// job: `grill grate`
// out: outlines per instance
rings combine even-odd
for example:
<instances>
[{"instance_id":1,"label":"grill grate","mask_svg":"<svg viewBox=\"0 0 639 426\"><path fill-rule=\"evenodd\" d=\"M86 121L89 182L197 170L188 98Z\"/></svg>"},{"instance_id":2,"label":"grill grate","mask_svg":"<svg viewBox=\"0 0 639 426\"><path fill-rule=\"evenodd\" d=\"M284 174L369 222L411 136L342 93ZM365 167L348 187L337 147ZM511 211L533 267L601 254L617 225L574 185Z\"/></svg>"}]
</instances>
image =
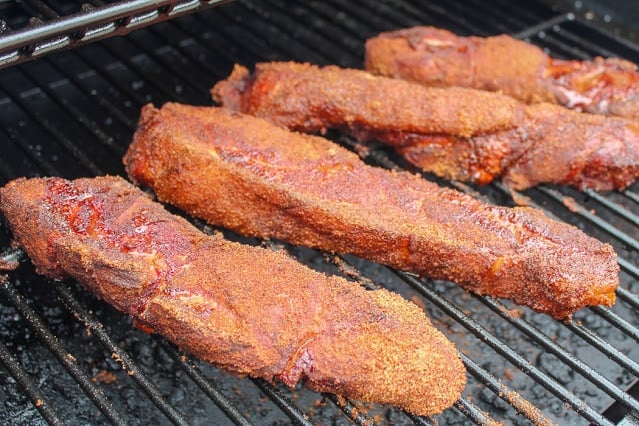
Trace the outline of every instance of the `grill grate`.
<instances>
[{"instance_id":1,"label":"grill grate","mask_svg":"<svg viewBox=\"0 0 639 426\"><path fill-rule=\"evenodd\" d=\"M124 1L107 4L101 0L93 0L89 3L83 3L81 9L77 11L73 2L65 6L71 6L72 13L65 12L59 13L40 0L26 0L24 7L30 16L29 21L33 24L14 30L10 30L10 24L4 20L0 21L0 28L5 34L0 40L0 67L15 64L39 57L47 53L73 47L117 35L124 35L133 30L155 23L223 3L230 0L140 0ZM26 21L23 16L12 16L14 22Z\"/></svg>"},{"instance_id":2,"label":"grill grate","mask_svg":"<svg viewBox=\"0 0 639 426\"><path fill-rule=\"evenodd\" d=\"M299 247L283 246L296 257L318 270L348 275L368 286L385 286L424 306L435 325L456 343L469 373L468 387L453 409L431 419L412 416L393 409L344 400L333 395L319 395L302 388L291 390L259 380L238 379L177 351L171 344L132 328L129 320L82 290L74 283L52 283L36 275L27 260L0 285L0 361L0 384L0 423L30 423L47 422L176 423L263 424L379 424L487 423L496 420L511 424L555 422L575 424L609 424L638 415L639 344L639 185L617 194L579 193L568 188L540 187L515 196L518 202L526 202L615 246L622 270L618 301L614 308L590 308L577 313L574 323L564 324L506 303L473 296L446 282L426 281L348 256L337 258ZM270 60L296 60L361 68L364 39L384 30L418 24L439 25L460 33L485 35L507 32L540 45L556 56L586 58L595 55L618 55L639 63L639 46L625 40L619 40L568 13L555 12L534 0L513 3L501 0L489 7L479 0L446 2L366 1L358 5L338 0L301 2L245 0L163 22L168 9L160 6L132 12L141 18L121 22L160 23L126 35L71 49L0 70L0 185L17 176L56 175L70 178L108 173L123 174L121 159L135 128L140 106L150 101L158 105L169 100L209 105L208 87L227 75L235 62L247 65ZM40 18L57 22L77 7L60 0L45 5L35 0L10 6L24 8L23 15L40 9ZM460 183L441 182L498 204L513 205L509 190L498 184L478 189ZM388 168L410 168L392 153L382 148L373 150L364 160ZM0 227L0 250L11 257L9 231ZM227 233L227 237L253 244L269 244ZM12 63L28 59L29 48L10 46L25 56ZM336 141L354 149L352 140L336 135ZM121 6L95 1L94 8ZM4 19L18 29L20 19ZM204 4L191 1L171 5ZM211 228L195 221L206 232Z\"/></svg>"}]
</instances>

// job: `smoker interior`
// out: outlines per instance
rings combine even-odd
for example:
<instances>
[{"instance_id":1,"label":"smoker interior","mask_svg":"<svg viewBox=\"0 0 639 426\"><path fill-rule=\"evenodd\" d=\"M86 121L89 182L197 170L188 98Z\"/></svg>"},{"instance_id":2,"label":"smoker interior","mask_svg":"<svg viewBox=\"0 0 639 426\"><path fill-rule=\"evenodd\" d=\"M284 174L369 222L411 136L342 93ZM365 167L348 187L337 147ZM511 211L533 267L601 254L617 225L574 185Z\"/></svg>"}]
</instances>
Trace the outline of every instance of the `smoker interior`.
<instances>
[{"instance_id":1,"label":"smoker interior","mask_svg":"<svg viewBox=\"0 0 639 426\"><path fill-rule=\"evenodd\" d=\"M630 424L639 414L639 296L639 184L624 191L599 194L549 186L526 191L527 202L615 247L622 270L617 304L612 308L589 308L576 313L573 323L563 323L506 302L473 296L451 283L424 280L349 256L339 257L274 241L247 240L221 229L229 239L286 250L315 269L393 290L423 307L437 327L456 344L468 369L468 384L461 399L450 410L432 418L417 418L390 407L345 400L335 397L231 375L190 357L160 338L137 329L130 319L88 293L75 282L56 283L37 275L25 256L0 286L0 424L90 423L147 424L460 424L499 421L508 424L528 424L548 420L563 424ZM613 36L615 21L597 27L573 14L538 1L510 2L451 1L445 4L399 0L350 2L337 0L300 2L280 0L254 1L241 0L146 27L126 35L59 52L0 70L0 186L16 177L53 175L67 178L124 173L121 158L131 140L141 105L151 102L158 106L169 100L210 106L209 87L229 74L234 62L250 66L260 61L290 60L355 67L363 66L363 40L381 31L421 24L437 25L462 34L490 35L505 32L538 44L557 57L583 59L603 54L639 62L639 44ZM0 3L0 12L9 29L27 25L31 17L53 10L61 15L79 10L77 2L51 0L44 10L37 1ZM440 181L499 205L516 204L500 184L481 188ZM363 159L380 167L408 168L402 161L383 148L373 148ZM0 252L5 260L15 256L7 223L0 222ZM353 149L353 140L334 133L335 141ZM187 217L208 233L216 230Z\"/></svg>"}]
</instances>

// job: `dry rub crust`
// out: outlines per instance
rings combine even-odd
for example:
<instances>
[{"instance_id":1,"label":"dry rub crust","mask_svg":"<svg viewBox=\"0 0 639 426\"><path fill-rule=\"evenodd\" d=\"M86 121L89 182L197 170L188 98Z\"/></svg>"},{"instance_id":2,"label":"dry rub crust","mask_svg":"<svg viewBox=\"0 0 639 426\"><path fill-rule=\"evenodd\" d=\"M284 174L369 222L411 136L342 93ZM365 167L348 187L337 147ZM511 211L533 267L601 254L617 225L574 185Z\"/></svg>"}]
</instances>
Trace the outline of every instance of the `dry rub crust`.
<instances>
[{"instance_id":1,"label":"dry rub crust","mask_svg":"<svg viewBox=\"0 0 639 426\"><path fill-rule=\"evenodd\" d=\"M120 178L105 177L70 181L54 178L14 180L0 190L0 209L11 225L15 238L29 255L39 272L55 279L72 277L119 309L130 314L170 340L200 357L232 372L271 380L278 379L292 387L300 379L311 389L369 401L391 404L419 415L437 414L458 400L465 384L465 370L452 344L436 329L417 306L386 290L366 291L357 284L310 270L283 253L234 243L219 237L205 235L181 218L171 215L140 190Z\"/></svg>"},{"instance_id":2,"label":"dry rub crust","mask_svg":"<svg viewBox=\"0 0 639 426\"><path fill-rule=\"evenodd\" d=\"M400 269L435 278L451 280L476 293L507 298L558 318L565 318L586 305L613 304L618 283L618 266L613 248L587 236L575 227L554 221L534 209L490 206L459 192L442 188L409 173L397 173L365 165L356 155L323 138L290 132L261 119L219 108L166 104L160 110L148 105L143 109L137 132L123 161L131 178L154 189L159 198L208 221L248 235L279 238L296 244L356 255Z\"/></svg>"},{"instance_id":3,"label":"dry rub crust","mask_svg":"<svg viewBox=\"0 0 639 426\"><path fill-rule=\"evenodd\" d=\"M631 184L639 175L639 126L634 120L580 113L549 103L526 105L498 93L459 88L430 88L406 81L374 76L364 71L293 63L260 63L251 76L246 68L237 66L227 80L217 83L212 90L213 98L228 108L264 118L293 130L315 132L330 128L342 129L364 141L374 139L390 144L409 161L421 168L442 177L484 184L501 177L507 186L521 190L543 183L555 183L599 190L621 189Z\"/></svg>"},{"instance_id":4,"label":"dry rub crust","mask_svg":"<svg viewBox=\"0 0 639 426\"><path fill-rule=\"evenodd\" d=\"M491 37L460 37L446 30L425 26L419 26L380 34L366 41L366 69L375 74L414 81L425 85L438 87L459 86L501 92L528 103L539 102L550 102L592 113L623 116L634 119L639 118L639 74L634 63L616 58L598 58L588 61L553 59L536 46L504 34Z\"/></svg>"}]
</instances>

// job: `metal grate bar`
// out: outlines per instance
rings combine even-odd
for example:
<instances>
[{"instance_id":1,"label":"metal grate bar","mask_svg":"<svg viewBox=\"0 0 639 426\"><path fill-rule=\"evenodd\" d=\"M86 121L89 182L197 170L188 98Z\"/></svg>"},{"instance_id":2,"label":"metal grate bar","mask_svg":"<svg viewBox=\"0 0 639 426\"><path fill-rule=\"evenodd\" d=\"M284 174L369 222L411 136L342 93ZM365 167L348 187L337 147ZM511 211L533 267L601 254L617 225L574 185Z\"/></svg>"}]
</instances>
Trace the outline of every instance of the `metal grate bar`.
<instances>
[{"instance_id":1,"label":"metal grate bar","mask_svg":"<svg viewBox=\"0 0 639 426\"><path fill-rule=\"evenodd\" d=\"M308 8L310 14L314 16L319 16L325 19L329 22L334 21L335 16L342 16L342 20L339 27L339 36L344 37L349 46L353 46L357 49L361 49L361 41L362 33L373 33L375 30L371 27L369 22L363 22L355 21L352 16L331 5L326 1L322 2L304 2L303 7ZM324 29L325 32L331 31L334 26Z\"/></svg>"},{"instance_id":2,"label":"metal grate bar","mask_svg":"<svg viewBox=\"0 0 639 426\"><path fill-rule=\"evenodd\" d=\"M508 11L504 12L504 6L500 7L493 2L487 3L479 1L474 0L470 1L464 2L462 7L472 7L474 12L480 9L483 16L490 16L492 21L490 26L491 30L495 29L503 33L509 32L510 28L514 27L519 28L527 26L524 21ZM515 10L521 10L519 7ZM466 3L472 3L472 6L471 5Z\"/></svg>"},{"instance_id":3,"label":"metal grate bar","mask_svg":"<svg viewBox=\"0 0 639 426\"><path fill-rule=\"evenodd\" d=\"M219 78L226 77L226 69L222 70L210 62L205 60L190 50L196 44L201 52L205 51L205 46L197 41L194 36L181 29L173 20L157 27L153 26L148 29L152 33L166 45L169 45L173 42L171 36L167 36L167 32L170 31L172 36L177 37L186 41L190 39L189 43L183 42L173 46L176 50L189 59L196 67L205 69L203 72L206 77L198 81L198 85L202 87L203 92L208 93L211 88L210 83L205 84L204 82L210 82L214 76ZM211 53L210 49L205 52ZM174 35L176 33L179 35Z\"/></svg>"},{"instance_id":4,"label":"metal grate bar","mask_svg":"<svg viewBox=\"0 0 639 426\"><path fill-rule=\"evenodd\" d=\"M242 414L220 390L215 385L211 384L209 380L193 362L192 360L181 354L168 342L163 338L156 339L162 346L165 351L171 355L193 381L236 425L245 426L251 426L253 423L246 419Z\"/></svg>"},{"instance_id":5,"label":"metal grate bar","mask_svg":"<svg viewBox=\"0 0 639 426\"><path fill-rule=\"evenodd\" d=\"M518 393L512 390L498 380L492 375L478 365L471 359L463 353L458 352L468 371L474 376L486 385L489 389L503 400L509 404L518 412L530 420L535 424L549 424L550 420L536 407Z\"/></svg>"},{"instance_id":6,"label":"metal grate bar","mask_svg":"<svg viewBox=\"0 0 639 426\"><path fill-rule=\"evenodd\" d=\"M109 350L116 361L122 365L122 367L144 391L153 403L174 423L180 425L186 425L189 423L184 416L176 410L167 402L154 384L148 379L146 375L134 362L125 351L120 348L109 336L100 322L91 317L72 294L69 288L62 283L57 283L56 289L61 299L78 320L82 322L91 332L95 334L104 347Z\"/></svg>"},{"instance_id":7,"label":"metal grate bar","mask_svg":"<svg viewBox=\"0 0 639 426\"><path fill-rule=\"evenodd\" d=\"M463 18L463 14L459 13L459 6L449 2L444 10L428 2L423 5L423 8L428 10L428 12L436 16L437 22L443 22L447 21L458 27L470 28L471 30L481 35L482 29L474 25ZM350 2L346 2L335 6L337 8L344 9L348 6L350 7L349 11L354 18L358 21L359 25L363 26L370 25L370 22L377 22L373 29L375 33L388 29L389 25L384 20L381 16L374 14L370 11L364 8L359 7L355 4ZM425 18L420 22L433 22L435 21L432 17L424 16L423 12L419 14L421 18ZM406 21L396 21L397 26L408 26ZM331 3L335 3L333 0Z\"/></svg>"},{"instance_id":8,"label":"metal grate bar","mask_svg":"<svg viewBox=\"0 0 639 426\"><path fill-rule=\"evenodd\" d=\"M181 92L177 92L175 86L167 82L160 79L161 76L178 76L182 79L191 74L180 71L179 66L172 62L164 59L153 50L140 47L135 41L134 33L131 37L114 39L104 44L105 49L126 66L144 76L145 81L149 81L166 95L167 99L172 100L176 98L183 98L187 95L192 98L198 98L199 102L210 99L208 95L209 87L204 86L201 81L192 79L189 83L190 88L183 88ZM123 55L124 50L125 52L139 51L143 55L148 56L159 68L160 66L169 71L168 73L162 73L158 72L156 77L157 67L148 66L144 68L130 59L131 55ZM152 74L148 70L153 70Z\"/></svg>"},{"instance_id":9,"label":"metal grate bar","mask_svg":"<svg viewBox=\"0 0 639 426\"><path fill-rule=\"evenodd\" d=\"M208 28L208 22L201 16L196 15L190 17L192 25L187 26L179 22L175 22L181 29L196 38L202 45L206 46L215 54L223 55L229 62L249 65L255 62L275 59L264 55L270 50L266 42L257 35L251 32L242 33L243 37L238 37L234 32L240 31L240 24L227 27L219 27L213 36L217 37L218 44L215 49L207 38L204 38L205 32ZM224 49L218 47L232 41L237 44L239 48L231 52ZM221 8L215 11L218 14L222 15L225 9ZM224 78L231 71L230 67L225 73Z\"/></svg>"},{"instance_id":10,"label":"metal grate bar","mask_svg":"<svg viewBox=\"0 0 639 426\"><path fill-rule=\"evenodd\" d=\"M322 53L322 55L328 58L332 57L353 58L353 49L360 47L359 41L355 39L339 29L333 32L327 29L326 25L316 25L317 16L307 11L302 13L303 5L296 6L292 12L283 1L275 1L269 1L268 4L261 3L251 5L257 14L262 15L268 14L273 17L281 28L288 36L294 38L308 46L310 41L314 48Z\"/></svg>"},{"instance_id":11,"label":"metal grate bar","mask_svg":"<svg viewBox=\"0 0 639 426\"><path fill-rule=\"evenodd\" d=\"M639 342L639 330L633 325L613 312L609 309L599 306L595 306L590 308L596 312L605 319L620 330L637 341Z\"/></svg>"},{"instance_id":12,"label":"metal grate bar","mask_svg":"<svg viewBox=\"0 0 639 426\"><path fill-rule=\"evenodd\" d=\"M76 74L67 72L66 75L75 86L84 93L89 96L101 107L115 117L128 128L134 129L136 125L136 121L124 113L122 109L116 106L105 97L103 96L99 96L95 89L87 86L83 83L82 79L78 78ZM47 62L55 69L64 74L64 70L59 66L57 61L47 58ZM116 87L113 83L111 87ZM78 56L80 60L82 59Z\"/></svg>"},{"instance_id":13,"label":"metal grate bar","mask_svg":"<svg viewBox=\"0 0 639 426\"><path fill-rule=\"evenodd\" d=\"M142 105L148 102L141 94L133 90L130 86L126 86L106 72L102 68L95 60L82 49L78 49L70 52L81 61L86 64L94 70L95 70L110 84L131 99L133 99L137 105ZM143 78L143 75L137 74L138 78Z\"/></svg>"},{"instance_id":14,"label":"metal grate bar","mask_svg":"<svg viewBox=\"0 0 639 426\"><path fill-rule=\"evenodd\" d=\"M581 50L579 46L572 43L568 43L562 40L556 33L558 30L552 27L552 31L540 31L537 35L538 39L542 41L538 44L544 49L551 51L553 58L564 59L575 59L586 60L591 59L591 55ZM564 32L563 27L559 26L559 31Z\"/></svg>"},{"instance_id":15,"label":"metal grate bar","mask_svg":"<svg viewBox=\"0 0 639 426\"><path fill-rule=\"evenodd\" d=\"M0 175L6 180L4 181L11 179L20 175L21 173L17 171L18 169L17 165L12 162L11 163L11 159L5 157L7 154L9 142L9 135L3 132L0 138L0 143L4 147L3 151L3 155L0 159ZM23 161L25 160L23 157Z\"/></svg>"},{"instance_id":16,"label":"metal grate bar","mask_svg":"<svg viewBox=\"0 0 639 426\"><path fill-rule=\"evenodd\" d=\"M208 93L211 88L209 83L210 77L206 72L202 71L199 62L191 60L188 55L183 54L182 50L177 46L166 47L170 40L154 35L155 31L149 31L144 33L146 37L142 39L136 36L140 33L134 33L127 39L134 45L142 51L147 52L157 63L161 64L166 69L170 70L172 74L178 76L190 85L194 93L203 94L203 99L210 100ZM151 34L155 40L153 41L146 40ZM163 42L157 42L158 39L163 39ZM160 48L163 54L157 53ZM170 57L167 52L171 53Z\"/></svg>"},{"instance_id":17,"label":"metal grate bar","mask_svg":"<svg viewBox=\"0 0 639 426\"><path fill-rule=\"evenodd\" d=\"M440 26L443 24L451 23L455 26L461 26L474 29L479 32L486 31L483 29L478 27L473 23L467 22L456 13L454 15L447 10L449 3L443 6L438 2L433 2L425 3L418 8L411 4L410 3L398 0L391 0L391 3L395 8L400 9L410 16L415 17L420 25L426 24L428 23ZM402 24L402 27L407 25Z\"/></svg>"},{"instance_id":18,"label":"metal grate bar","mask_svg":"<svg viewBox=\"0 0 639 426\"><path fill-rule=\"evenodd\" d=\"M608 357L629 371L636 376L639 377L639 364L618 350L589 329L580 324L573 322L568 323L563 323L564 326L606 355Z\"/></svg>"},{"instance_id":19,"label":"metal grate bar","mask_svg":"<svg viewBox=\"0 0 639 426\"><path fill-rule=\"evenodd\" d=\"M30 6L36 11L40 13L47 19L54 19L59 17L59 15L45 3L39 0L24 0L24 2Z\"/></svg>"},{"instance_id":20,"label":"metal grate bar","mask_svg":"<svg viewBox=\"0 0 639 426\"><path fill-rule=\"evenodd\" d=\"M100 167L92 160L72 141L62 132L56 128L54 124L50 122L47 118L38 113L34 112L24 101L19 94L12 93L3 86L3 90L11 95L13 101L18 105L35 121L44 129L49 133L54 136L57 141L66 149L85 167L94 175L102 175L103 173Z\"/></svg>"},{"instance_id":21,"label":"metal grate bar","mask_svg":"<svg viewBox=\"0 0 639 426\"><path fill-rule=\"evenodd\" d=\"M315 49L310 49L306 46L301 44L296 38L284 32L278 32L276 36L271 37L267 36L276 30L273 23L266 19L262 19L265 15L260 15L260 9L254 5L243 2L237 2L243 9L243 16L248 16L253 15L258 17L259 19L250 21L254 24L249 27L244 26L244 22L236 14L230 15L222 8L218 9L221 14L225 16L231 21L235 22L239 26L243 26L243 29L251 32L257 37L268 37L266 41L268 45L276 48L299 60L304 60L316 63L327 63L331 62L331 58L324 55L326 54Z\"/></svg>"},{"instance_id":22,"label":"metal grate bar","mask_svg":"<svg viewBox=\"0 0 639 426\"><path fill-rule=\"evenodd\" d=\"M633 213L617 203L604 197L600 194L592 190L585 190L584 192L590 197L625 219L637 226L639 226L639 216Z\"/></svg>"},{"instance_id":23,"label":"metal grate bar","mask_svg":"<svg viewBox=\"0 0 639 426\"><path fill-rule=\"evenodd\" d=\"M50 175L55 173L57 169L53 164L41 155L39 155L37 151L32 144L30 144L27 140L14 130L8 129L3 129L8 133L9 139L19 146L24 152L28 154L30 160L37 164L44 172Z\"/></svg>"},{"instance_id":24,"label":"metal grate bar","mask_svg":"<svg viewBox=\"0 0 639 426\"><path fill-rule=\"evenodd\" d=\"M460 398L459 400L455 402L454 406L465 415L475 423L479 425L498 425L499 423L495 421L489 416L481 410L464 398Z\"/></svg>"},{"instance_id":25,"label":"metal grate bar","mask_svg":"<svg viewBox=\"0 0 639 426\"><path fill-rule=\"evenodd\" d=\"M193 76L189 74L183 74L177 74L180 75L181 80L202 92L208 94L210 87L203 83L204 80L198 80L197 77ZM159 61L162 65L168 71L175 73L175 70L166 63L166 61ZM212 102L210 97L206 95L206 99L210 102Z\"/></svg>"},{"instance_id":26,"label":"metal grate bar","mask_svg":"<svg viewBox=\"0 0 639 426\"><path fill-rule=\"evenodd\" d=\"M31 400L44 419L51 425L64 425L64 421L59 416L32 379L10 352L4 344L0 341L0 361L5 366L22 390Z\"/></svg>"},{"instance_id":27,"label":"metal grate bar","mask_svg":"<svg viewBox=\"0 0 639 426\"><path fill-rule=\"evenodd\" d=\"M86 394L112 423L119 425L124 425L127 423L121 413L115 409L111 403L102 392L99 387L94 384L86 373L80 369L75 358L68 352L63 347L38 314L29 306L9 283L0 283L0 293L15 306L19 313L24 317L40 339L44 343L81 387Z\"/></svg>"},{"instance_id":28,"label":"metal grate bar","mask_svg":"<svg viewBox=\"0 0 639 426\"><path fill-rule=\"evenodd\" d=\"M639 308L639 296L625 289L621 287L617 289L617 295L626 302L632 305L636 308Z\"/></svg>"},{"instance_id":29,"label":"metal grate bar","mask_svg":"<svg viewBox=\"0 0 639 426\"><path fill-rule=\"evenodd\" d=\"M574 205L571 211L577 215L586 219L608 233L612 236L635 250L639 250L639 241L616 228L611 224L592 213L587 209L576 203L570 203ZM541 186L537 188L537 189L559 203L563 204L565 196L556 190Z\"/></svg>"},{"instance_id":30,"label":"metal grate bar","mask_svg":"<svg viewBox=\"0 0 639 426\"><path fill-rule=\"evenodd\" d=\"M482 326L421 281L409 274L397 271L397 275L412 286L446 313L452 317L473 334L507 359L512 363L555 395L571 406L576 412L591 422L609 425L609 421L562 386L509 347L504 345Z\"/></svg>"},{"instance_id":31,"label":"metal grate bar","mask_svg":"<svg viewBox=\"0 0 639 426\"><path fill-rule=\"evenodd\" d=\"M548 351L553 354L564 363L594 384L616 400L629 408L639 413L639 402L632 398L625 392L616 386L596 371L577 358L565 348L554 342L551 338L523 319L506 313L507 309L503 304L489 297L475 297L481 301L492 310L538 343Z\"/></svg>"},{"instance_id":32,"label":"metal grate bar","mask_svg":"<svg viewBox=\"0 0 639 426\"><path fill-rule=\"evenodd\" d=\"M35 73L27 71L23 71L24 74L29 76L31 80L37 82L39 86L48 97L62 109L67 111L68 115L78 122L105 147L113 154L117 157L121 157L124 153L124 149L121 145L116 143L113 137L109 136L108 132L103 129L101 125L92 118L80 108L63 96L57 95L48 85L41 81L38 81L38 77ZM101 106L109 106L108 102L105 101L100 103ZM76 87L83 93L82 87L79 87L76 82ZM65 77L69 74L62 72ZM122 114L115 115L119 118ZM101 96L96 98L104 99ZM87 97L92 97L88 93Z\"/></svg>"},{"instance_id":33,"label":"metal grate bar","mask_svg":"<svg viewBox=\"0 0 639 426\"><path fill-rule=\"evenodd\" d=\"M292 402L289 398L284 395L274 386L269 383L265 380L260 378L251 378L252 382L266 395L297 425L312 426L312 422L309 421L306 415L299 410Z\"/></svg>"},{"instance_id":34,"label":"metal grate bar","mask_svg":"<svg viewBox=\"0 0 639 426\"><path fill-rule=\"evenodd\" d=\"M68 111L69 115L79 122L101 142L103 146L107 147L110 151L116 155L120 156L124 154L120 146L114 143L113 138L109 137L108 133L101 129L98 124L80 109L67 99L54 93L48 85L38 79L38 76L31 72L28 67L23 67L20 71L32 81L55 103L61 106Z\"/></svg>"},{"instance_id":35,"label":"metal grate bar","mask_svg":"<svg viewBox=\"0 0 639 426\"><path fill-rule=\"evenodd\" d=\"M436 424L433 420L427 417L418 417L407 412L407 416L413 421L415 425L426 426L435 426Z\"/></svg>"},{"instance_id":36,"label":"metal grate bar","mask_svg":"<svg viewBox=\"0 0 639 426\"><path fill-rule=\"evenodd\" d=\"M556 35L550 35L549 40L556 42L561 42L557 39L560 34L561 37L566 39L568 43L562 41L561 43L567 46L569 46L570 52L575 52L575 57L586 60L591 59L593 55L589 53L585 53L583 49L596 52L600 55L606 57L612 57L616 56L615 53L576 34L565 27L562 27L561 32ZM579 46L579 49L575 49L575 46ZM593 27L591 31L596 31Z\"/></svg>"},{"instance_id":37,"label":"metal grate bar","mask_svg":"<svg viewBox=\"0 0 639 426\"><path fill-rule=\"evenodd\" d=\"M327 393L322 393L323 397L331 401L338 407L342 410L342 412L358 426L372 426L376 423L373 420L366 416L357 409L351 402L344 398L333 394Z\"/></svg>"},{"instance_id":38,"label":"metal grate bar","mask_svg":"<svg viewBox=\"0 0 639 426\"><path fill-rule=\"evenodd\" d=\"M545 22L558 14L559 13L547 5L543 8L535 7L529 7L531 3L518 2L516 3L506 0L496 0L491 8L487 12L490 17L494 9L506 11L505 20L510 20L509 16L516 17L521 26L526 27L533 26L533 23Z\"/></svg>"},{"instance_id":39,"label":"metal grate bar","mask_svg":"<svg viewBox=\"0 0 639 426\"><path fill-rule=\"evenodd\" d=\"M284 0L270 0L268 11L277 8L283 16L293 15L291 21L287 20L287 27L299 27L301 24L313 30L304 33L304 40L314 39L319 41L312 44L321 49L330 56L340 56L344 58L340 63L347 61L353 57L353 52L361 48L361 31L357 32L350 30L350 24L343 27L337 27L331 25L330 6L328 16L326 12L326 3L318 3L312 2L300 3L291 11Z\"/></svg>"},{"instance_id":40,"label":"metal grate bar","mask_svg":"<svg viewBox=\"0 0 639 426\"><path fill-rule=\"evenodd\" d=\"M199 15L193 15L188 17L188 25L183 23L183 20L173 21L171 22L177 25L184 31L190 34L196 39L200 40L202 44L213 50L215 44L215 53L225 60L226 63L241 63L249 65L257 61L270 60L264 55L271 50L263 39L248 32L242 32L239 37L240 25L220 26L211 31L210 22ZM230 44L235 44L238 48L231 51L228 49L220 49L220 46L226 46ZM220 8L213 11L216 15L221 15L223 19L227 19L223 14L225 8ZM231 70L230 66L225 75Z\"/></svg>"},{"instance_id":41,"label":"metal grate bar","mask_svg":"<svg viewBox=\"0 0 639 426\"><path fill-rule=\"evenodd\" d=\"M124 54L120 49L112 47L109 43L105 43L100 46L128 68L140 76L140 80L150 83L157 89L160 91L164 99L158 101L162 103L166 100L174 99L177 94L173 87L169 86L166 82L161 81L158 75L162 75L161 73L149 72L150 70L154 70L158 69L154 67L150 67L146 70L131 60L130 56ZM112 41L127 43L124 39L116 39ZM148 52L141 53L150 57Z\"/></svg>"},{"instance_id":42,"label":"metal grate bar","mask_svg":"<svg viewBox=\"0 0 639 426\"><path fill-rule=\"evenodd\" d=\"M412 420L414 424L421 426L434 426L438 423L436 423L429 417L418 417L412 414L408 413L405 414L409 417L408 418Z\"/></svg>"},{"instance_id":43,"label":"metal grate bar","mask_svg":"<svg viewBox=\"0 0 639 426\"><path fill-rule=\"evenodd\" d=\"M409 26L416 25L420 22L412 16L404 13L401 9L385 2L375 2L368 8L361 8L357 3L349 2L342 2L333 7L338 11L346 11L352 16L357 18L360 24L365 23L376 32L388 28L390 23L391 27L402 26ZM450 2L447 6L454 6ZM335 0L329 2L335 4ZM362 37L361 33L358 37Z\"/></svg>"},{"instance_id":44,"label":"metal grate bar","mask_svg":"<svg viewBox=\"0 0 639 426\"><path fill-rule=\"evenodd\" d=\"M523 39L527 39L538 34L538 33L554 26L559 25L565 22L574 20L575 17L573 13L567 13L549 19L527 28L519 32L512 34L513 38Z\"/></svg>"},{"instance_id":45,"label":"metal grate bar","mask_svg":"<svg viewBox=\"0 0 639 426\"><path fill-rule=\"evenodd\" d=\"M627 197L637 203L639 203L639 193L636 193L629 190L624 190L622 193Z\"/></svg>"}]
</instances>

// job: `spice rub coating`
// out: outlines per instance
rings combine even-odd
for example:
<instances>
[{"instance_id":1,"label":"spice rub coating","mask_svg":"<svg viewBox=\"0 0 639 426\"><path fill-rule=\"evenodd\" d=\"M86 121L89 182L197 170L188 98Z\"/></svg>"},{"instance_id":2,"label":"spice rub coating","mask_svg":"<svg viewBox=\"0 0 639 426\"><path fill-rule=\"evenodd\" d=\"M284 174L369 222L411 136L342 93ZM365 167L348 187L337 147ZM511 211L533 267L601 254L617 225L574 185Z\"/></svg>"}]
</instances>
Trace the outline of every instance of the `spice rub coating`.
<instances>
[{"instance_id":1,"label":"spice rub coating","mask_svg":"<svg viewBox=\"0 0 639 426\"><path fill-rule=\"evenodd\" d=\"M40 273L55 279L73 278L114 306L131 315L194 355L235 373L273 380L277 379L293 387L300 379L315 391L336 393L351 398L394 405L419 415L439 413L458 399L465 384L465 371L453 345L436 329L417 306L386 290L366 291L360 286L338 277L321 274L302 265L284 253L234 243L219 237L205 235L183 219L170 214L140 190L119 177L70 180L55 178L17 179L0 189L0 209L7 219L19 244L27 253Z\"/></svg>"},{"instance_id":2,"label":"spice rub coating","mask_svg":"<svg viewBox=\"0 0 639 426\"><path fill-rule=\"evenodd\" d=\"M499 91L528 103L550 102L592 113L639 118L639 73L635 64L622 59L597 57L592 60L563 60L552 58L538 47L505 34L489 37L461 37L447 30L426 26L418 26L379 34L367 40L365 64L367 70L375 74L405 79L436 87L458 86L493 91Z\"/></svg>"},{"instance_id":3,"label":"spice rub coating","mask_svg":"<svg viewBox=\"0 0 639 426\"><path fill-rule=\"evenodd\" d=\"M374 139L390 144L411 163L438 176L484 184L499 178L512 189L522 190L544 182L571 185L581 189L611 190L625 188L639 176L639 124L627 119L579 113L556 105L546 103L527 105L501 94L465 88L430 88L406 81L374 76L364 71L295 63L260 63L251 75L245 67L237 66L229 78L216 84L212 91L213 97L225 107L264 118L293 130L315 132L336 128L346 131L363 141Z\"/></svg>"},{"instance_id":4,"label":"spice rub coating","mask_svg":"<svg viewBox=\"0 0 639 426\"><path fill-rule=\"evenodd\" d=\"M246 235L277 238L297 244L343 253L349 253L400 269L439 279L451 280L476 293L506 298L559 318L567 318L575 311L587 305L612 305L618 283L618 267L612 247L587 236L574 227L551 220L539 211L529 208L509 208L487 205L467 195L440 187L407 172L394 172L365 165L356 155L321 137L294 133L261 119L215 107L195 107L169 103L158 109L148 105L143 108L138 128L124 160L130 178L154 189L159 198L211 223L229 228Z\"/></svg>"}]
</instances>

